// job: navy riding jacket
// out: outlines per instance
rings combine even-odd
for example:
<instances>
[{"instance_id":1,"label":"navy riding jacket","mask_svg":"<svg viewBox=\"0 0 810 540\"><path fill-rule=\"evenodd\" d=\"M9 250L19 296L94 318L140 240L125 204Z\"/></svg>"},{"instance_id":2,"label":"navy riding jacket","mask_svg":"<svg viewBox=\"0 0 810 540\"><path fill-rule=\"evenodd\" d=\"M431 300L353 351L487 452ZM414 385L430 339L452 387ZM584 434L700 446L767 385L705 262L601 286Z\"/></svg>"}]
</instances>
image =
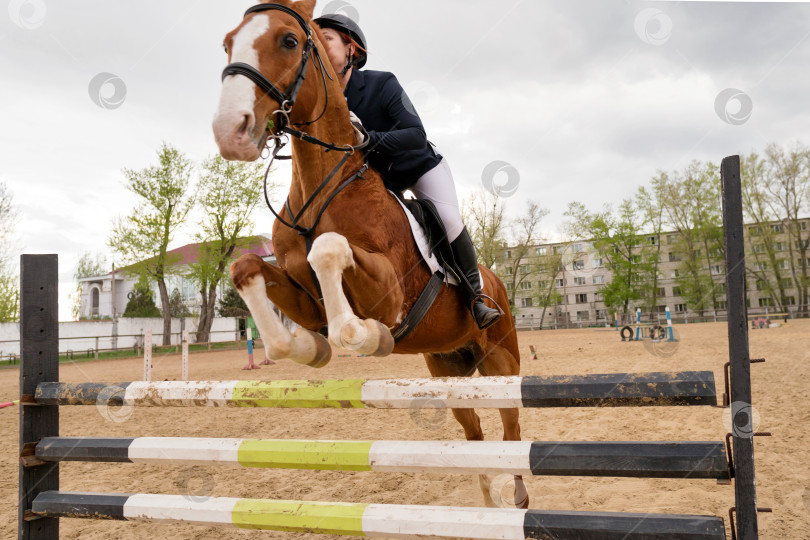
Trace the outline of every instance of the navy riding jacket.
<instances>
[{"instance_id":1,"label":"navy riding jacket","mask_svg":"<svg viewBox=\"0 0 810 540\"><path fill-rule=\"evenodd\" d=\"M442 158L428 141L422 122L399 82L392 73L372 70L353 71L345 91L349 109L357 115L370 135L369 145L366 149L370 165L382 175L386 187L394 191L401 191L412 187L420 177L438 165Z\"/></svg>"}]
</instances>

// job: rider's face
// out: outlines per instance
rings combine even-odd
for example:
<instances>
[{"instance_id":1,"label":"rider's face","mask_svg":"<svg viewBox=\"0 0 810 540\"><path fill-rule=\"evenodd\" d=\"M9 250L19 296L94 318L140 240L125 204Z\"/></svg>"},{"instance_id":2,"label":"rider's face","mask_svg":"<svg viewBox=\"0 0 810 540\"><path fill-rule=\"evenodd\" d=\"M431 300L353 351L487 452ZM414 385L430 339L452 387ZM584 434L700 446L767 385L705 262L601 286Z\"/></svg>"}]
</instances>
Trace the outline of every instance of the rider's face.
<instances>
[{"instance_id":1,"label":"rider's face","mask_svg":"<svg viewBox=\"0 0 810 540\"><path fill-rule=\"evenodd\" d=\"M327 55L335 71L340 74L343 69L346 65L348 61L348 56L353 46L344 42L343 38L339 32L330 28L321 30L325 40L324 44L327 50Z\"/></svg>"}]
</instances>

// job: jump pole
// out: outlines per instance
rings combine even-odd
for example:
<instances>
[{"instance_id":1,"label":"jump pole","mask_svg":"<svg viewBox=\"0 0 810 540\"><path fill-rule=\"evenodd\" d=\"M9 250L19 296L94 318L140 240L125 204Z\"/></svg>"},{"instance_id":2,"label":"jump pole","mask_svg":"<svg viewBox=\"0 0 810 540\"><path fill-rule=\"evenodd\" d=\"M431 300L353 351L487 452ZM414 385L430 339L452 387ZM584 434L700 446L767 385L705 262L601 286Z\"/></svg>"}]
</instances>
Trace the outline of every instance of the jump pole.
<instances>
[{"instance_id":1,"label":"jump pole","mask_svg":"<svg viewBox=\"0 0 810 540\"><path fill-rule=\"evenodd\" d=\"M643 333L640 322L641 316L641 309L637 307L636 318L636 324L635 341L643 341Z\"/></svg>"},{"instance_id":2,"label":"jump pole","mask_svg":"<svg viewBox=\"0 0 810 540\"><path fill-rule=\"evenodd\" d=\"M750 368L751 364L749 346L746 296L745 287L745 253L740 166L740 157L735 155L723 159L721 166L721 179L727 296L728 306L728 334L730 365L730 405L733 429L733 460L735 469L736 529L736 538L740 540L756 540L758 536L757 504L754 459L754 448Z\"/></svg>"},{"instance_id":3,"label":"jump pole","mask_svg":"<svg viewBox=\"0 0 810 540\"><path fill-rule=\"evenodd\" d=\"M181 358L182 366L182 381L188 381L188 362L189 358L188 339L188 331L184 330L182 333L182 360Z\"/></svg>"},{"instance_id":4,"label":"jump pole","mask_svg":"<svg viewBox=\"0 0 810 540\"><path fill-rule=\"evenodd\" d=\"M143 380L149 382L151 381L152 360L152 329L147 329L144 334L144 357L143 376Z\"/></svg>"},{"instance_id":5,"label":"jump pole","mask_svg":"<svg viewBox=\"0 0 810 540\"><path fill-rule=\"evenodd\" d=\"M254 346L254 342L252 334L252 329L248 326L246 329L247 341L248 357L249 361L247 365L241 369L246 370L260 369L260 367L254 363L253 354Z\"/></svg>"},{"instance_id":6,"label":"jump pole","mask_svg":"<svg viewBox=\"0 0 810 540\"><path fill-rule=\"evenodd\" d=\"M59 406L45 406L35 404L33 396L39 383L59 380L58 345L59 341L58 312L58 255L22 255L20 261L20 353L20 410L19 449L21 454L26 444L35 443L44 438L59 435ZM59 463L53 463L35 467L24 467L20 462L19 475L18 540L59 540L59 520L54 518L31 516L29 512L36 497L44 491L59 490Z\"/></svg>"},{"instance_id":7,"label":"jump pole","mask_svg":"<svg viewBox=\"0 0 810 540\"><path fill-rule=\"evenodd\" d=\"M670 309L667 305L666 310L666 314L668 329L667 327L668 337L667 341L676 341L674 337L674 333L672 325L671 314Z\"/></svg>"},{"instance_id":8,"label":"jump pole","mask_svg":"<svg viewBox=\"0 0 810 540\"><path fill-rule=\"evenodd\" d=\"M0 409L1 409L13 406L19 404L19 400L17 400L13 401L4 403L0 403Z\"/></svg>"}]
</instances>

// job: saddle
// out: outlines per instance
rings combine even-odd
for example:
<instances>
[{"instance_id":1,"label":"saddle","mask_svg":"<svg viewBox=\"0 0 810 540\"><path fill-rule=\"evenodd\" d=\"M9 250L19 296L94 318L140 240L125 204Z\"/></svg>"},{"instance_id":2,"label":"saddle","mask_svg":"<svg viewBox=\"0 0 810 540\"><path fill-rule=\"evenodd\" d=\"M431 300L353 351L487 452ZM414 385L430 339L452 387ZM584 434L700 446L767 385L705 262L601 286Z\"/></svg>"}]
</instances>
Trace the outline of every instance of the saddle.
<instances>
[{"instance_id":1,"label":"saddle","mask_svg":"<svg viewBox=\"0 0 810 540\"><path fill-rule=\"evenodd\" d=\"M456 262L443 222L433 202L425 199L406 199L399 193L396 197L410 213L424 234L426 243L427 253L422 253L429 266L433 266L430 259L434 257L438 261L439 269L450 283L460 285L464 283L463 273ZM417 244L421 243L416 236L417 231L413 230Z\"/></svg>"}]
</instances>

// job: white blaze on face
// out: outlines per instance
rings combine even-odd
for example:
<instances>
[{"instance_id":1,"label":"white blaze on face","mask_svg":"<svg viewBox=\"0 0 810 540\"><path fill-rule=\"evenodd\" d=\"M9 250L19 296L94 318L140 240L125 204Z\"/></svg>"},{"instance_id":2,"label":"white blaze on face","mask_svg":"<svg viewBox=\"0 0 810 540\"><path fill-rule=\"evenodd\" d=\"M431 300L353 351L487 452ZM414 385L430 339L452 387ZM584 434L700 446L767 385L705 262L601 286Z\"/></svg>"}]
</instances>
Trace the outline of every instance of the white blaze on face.
<instances>
[{"instance_id":1,"label":"white blaze on face","mask_svg":"<svg viewBox=\"0 0 810 540\"><path fill-rule=\"evenodd\" d=\"M214 120L214 130L216 138L220 145L229 143L232 136L243 126L246 115L250 118L247 127L249 139L255 125L254 109L256 102L256 85L248 78L242 75L229 75L223 82L219 107ZM255 44L256 40L267 32L270 26L270 20L268 14L255 14L251 20L242 27L233 39L230 63L242 62L259 69L259 56Z\"/></svg>"}]
</instances>

